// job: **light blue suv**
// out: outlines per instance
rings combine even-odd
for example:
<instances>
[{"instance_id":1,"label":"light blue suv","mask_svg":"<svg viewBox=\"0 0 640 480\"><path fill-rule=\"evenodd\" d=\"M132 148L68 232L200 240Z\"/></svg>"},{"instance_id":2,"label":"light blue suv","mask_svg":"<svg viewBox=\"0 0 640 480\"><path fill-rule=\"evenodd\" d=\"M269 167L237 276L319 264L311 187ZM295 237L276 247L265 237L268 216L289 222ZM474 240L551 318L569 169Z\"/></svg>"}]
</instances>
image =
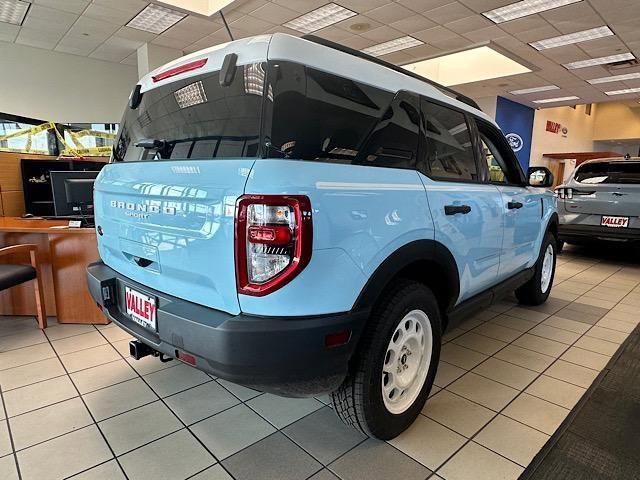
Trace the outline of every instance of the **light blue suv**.
<instances>
[{"instance_id":1,"label":"light blue suv","mask_svg":"<svg viewBox=\"0 0 640 480\"><path fill-rule=\"evenodd\" d=\"M95 184L95 216L101 262L88 266L88 288L106 316L135 337L130 350L135 359L147 355L175 358L230 381L288 397L331 393L336 413L348 424L382 440L394 437L410 425L424 405L436 374L442 332L470 313L515 290L520 302L539 305L549 296L554 274L558 218L548 169L532 169L530 186L500 129L471 100L395 66L314 37L300 38L276 34L235 41L178 59L144 77L131 94L110 164L103 169Z\"/></svg>"}]
</instances>

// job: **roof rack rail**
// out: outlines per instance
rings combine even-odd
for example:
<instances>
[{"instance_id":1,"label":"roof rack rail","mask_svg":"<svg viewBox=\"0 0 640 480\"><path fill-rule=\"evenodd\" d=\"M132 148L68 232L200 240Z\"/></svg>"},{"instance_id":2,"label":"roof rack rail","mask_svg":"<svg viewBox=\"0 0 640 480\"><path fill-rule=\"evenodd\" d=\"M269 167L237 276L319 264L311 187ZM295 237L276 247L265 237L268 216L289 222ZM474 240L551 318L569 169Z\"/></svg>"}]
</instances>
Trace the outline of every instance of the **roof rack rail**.
<instances>
[{"instance_id":1,"label":"roof rack rail","mask_svg":"<svg viewBox=\"0 0 640 480\"><path fill-rule=\"evenodd\" d=\"M436 88L445 94L478 110L482 111L479 105L472 99L452 89L413 72L391 63L380 59L357 50L314 35L304 35L300 38L337 50L375 63L384 66L393 70L424 82Z\"/></svg>"}]
</instances>

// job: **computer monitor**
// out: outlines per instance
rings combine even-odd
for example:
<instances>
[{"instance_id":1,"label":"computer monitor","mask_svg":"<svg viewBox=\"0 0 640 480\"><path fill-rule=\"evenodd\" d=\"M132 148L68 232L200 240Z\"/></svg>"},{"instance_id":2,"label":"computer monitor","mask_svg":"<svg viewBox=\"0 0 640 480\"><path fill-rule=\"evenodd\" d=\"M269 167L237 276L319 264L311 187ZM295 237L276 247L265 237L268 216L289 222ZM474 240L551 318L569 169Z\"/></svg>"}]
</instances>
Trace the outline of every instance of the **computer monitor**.
<instances>
[{"instance_id":1,"label":"computer monitor","mask_svg":"<svg viewBox=\"0 0 640 480\"><path fill-rule=\"evenodd\" d=\"M93 216L93 187L94 181L99 172L97 171L50 171L53 196L55 216L59 217L80 216Z\"/></svg>"}]
</instances>

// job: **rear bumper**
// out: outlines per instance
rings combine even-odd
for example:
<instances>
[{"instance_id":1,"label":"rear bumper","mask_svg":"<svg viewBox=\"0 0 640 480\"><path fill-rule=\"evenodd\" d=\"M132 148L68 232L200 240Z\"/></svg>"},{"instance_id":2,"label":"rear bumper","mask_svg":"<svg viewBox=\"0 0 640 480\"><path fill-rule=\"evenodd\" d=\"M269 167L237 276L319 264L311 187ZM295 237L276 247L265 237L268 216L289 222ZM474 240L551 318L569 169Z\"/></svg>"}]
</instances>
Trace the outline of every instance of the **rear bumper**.
<instances>
[{"instance_id":1,"label":"rear bumper","mask_svg":"<svg viewBox=\"0 0 640 480\"><path fill-rule=\"evenodd\" d=\"M229 381L285 396L307 396L330 392L339 386L347 375L348 364L367 317L367 312L351 312L313 317L259 317L240 314L236 316L176 298L143 286L121 275L101 262L87 266L87 280L90 293L107 317L142 342L165 355L176 358L179 351L195 356L197 368ZM157 298L157 332L152 331L137 324L124 314L124 292L126 285ZM325 347L325 336L346 330L352 331L348 344L333 348ZM115 294L113 299L103 299L103 287L109 287Z\"/></svg>"},{"instance_id":2,"label":"rear bumper","mask_svg":"<svg viewBox=\"0 0 640 480\"><path fill-rule=\"evenodd\" d=\"M634 228L614 228L595 225L585 225L561 224L558 229L559 239L563 241L572 242L583 242L605 240L617 241L634 242L640 241L640 229Z\"/></svg>"}]
</instances>

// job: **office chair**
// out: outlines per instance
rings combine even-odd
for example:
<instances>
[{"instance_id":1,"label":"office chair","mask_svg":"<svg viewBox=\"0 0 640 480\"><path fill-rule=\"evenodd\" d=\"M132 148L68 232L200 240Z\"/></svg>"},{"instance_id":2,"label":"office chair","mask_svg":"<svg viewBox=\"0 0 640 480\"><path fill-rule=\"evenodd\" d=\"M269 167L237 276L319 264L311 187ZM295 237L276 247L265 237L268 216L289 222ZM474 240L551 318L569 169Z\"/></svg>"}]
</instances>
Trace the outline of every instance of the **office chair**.
<instances>
[{"instance_id":1,"label":"office chair","mask_svg":"<svg viewBox=\"0 0 640 480\"><path fill-rule=\"evenodd\" d=\"M30 244L24 244L0 248L0 257L11 254L30 253L31 264L0 264L0 291L10 288L34 279L34 289L38 322L39 328L43 329L47 327L47 321L42 283L41 278L40 268L37 260L36 245Z\"/></svg>"}]
</instances>

